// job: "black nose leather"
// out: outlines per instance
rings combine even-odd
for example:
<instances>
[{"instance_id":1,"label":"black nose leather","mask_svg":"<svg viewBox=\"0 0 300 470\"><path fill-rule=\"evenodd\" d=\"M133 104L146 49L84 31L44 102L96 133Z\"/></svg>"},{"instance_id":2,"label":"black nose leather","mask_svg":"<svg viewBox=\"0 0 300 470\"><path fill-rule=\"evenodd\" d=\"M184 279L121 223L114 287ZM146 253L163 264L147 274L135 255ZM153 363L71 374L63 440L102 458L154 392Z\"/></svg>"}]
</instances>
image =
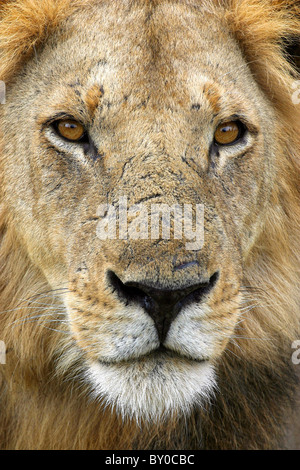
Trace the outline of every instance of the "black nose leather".
<instances>
[{"instance_id":1,"label":"black nose leather","mask_svg":"<svg viewBox=\"0 0 300 470\"><path fill-rule=\"evenodd\" d=\"M134 303L138 303L150 316L153 320L157 329L160 342L163 343L165 339L171 324L181 310L183 306L193 302L200 302L203 296L209 293L214 286L217 280L218 276L217 272L206 282L188 285L179 289L163 289L158 286L154 287L141 282L129 282L123 283L111 270L108 275L110 284L116 289L120 298L125 304Z\"/></svg>"}]
</instances>

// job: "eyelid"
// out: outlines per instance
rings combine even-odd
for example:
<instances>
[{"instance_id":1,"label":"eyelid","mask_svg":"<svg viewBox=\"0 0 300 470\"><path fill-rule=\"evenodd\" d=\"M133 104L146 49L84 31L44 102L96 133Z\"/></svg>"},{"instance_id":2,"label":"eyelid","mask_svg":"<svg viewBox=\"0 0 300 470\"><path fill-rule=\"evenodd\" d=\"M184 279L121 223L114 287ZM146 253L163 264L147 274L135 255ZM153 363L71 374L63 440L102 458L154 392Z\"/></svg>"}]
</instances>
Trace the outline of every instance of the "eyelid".
<instances>
[{"instance_id":1,"label":"eyelid","mask_svg":"<svg viewBox=\"0 0 300 470\"><path fill-rule=\"evenodd\" d=\"M53 124L57 121L64 120L70 120L75 121L82 125L85 129L86 127L85 123L82 122L80 118L76 117L75 116L64 112L60 112L50 118L49 118L42 123L42 127L44 128L49 126Z\"/></svg>"},{"instance_id":2,"label":"eyelid","mask_svg":"<svg viewBox=\"0 0 300 470\"><path fill-rule=\"evenodd\" d=\"M251 134L256 135L259 133L259 127L248 119L245 115L241 114L234 114L232 115L227 117L223 119L220 119L216 124L216 128L221 125L225 124L227 122L231 122L240 121Z\"/></svg>"}]
</instances>

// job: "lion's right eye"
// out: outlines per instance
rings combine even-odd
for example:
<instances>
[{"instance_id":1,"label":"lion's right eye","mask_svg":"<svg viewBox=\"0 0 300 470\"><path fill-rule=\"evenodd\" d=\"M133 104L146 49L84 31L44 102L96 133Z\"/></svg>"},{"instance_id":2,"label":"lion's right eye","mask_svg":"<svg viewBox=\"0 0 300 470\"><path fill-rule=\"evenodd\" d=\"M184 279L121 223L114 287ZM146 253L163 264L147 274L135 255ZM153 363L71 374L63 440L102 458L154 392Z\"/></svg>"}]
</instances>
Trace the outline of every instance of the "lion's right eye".
<instances>
[{"instance_id":1,"label":"lion's right eye","mask_svg":"<svg viewBox=\"0 0 300 470\"><path fill-rule=\"evenodd\" d=\"M239 121L230 121L219 125L216 130L214 136L215 143L220 146L226 146L235 144L245 133L245 126Z\"/></svg>"},{"instance_id":2,"label":"lion's right eye","mask_svg":"<svg viewBox=\"0 0 300 470\"><path fill-rule=\"evenodd\" d=\"M56 131L60 136L69 141L74 142L82 142L86 136L86 131L83 125L80 123L74 120L70 119L61 119L63 120L59 120L54 123L54 127Z\"/></svg>"}]
</instances>

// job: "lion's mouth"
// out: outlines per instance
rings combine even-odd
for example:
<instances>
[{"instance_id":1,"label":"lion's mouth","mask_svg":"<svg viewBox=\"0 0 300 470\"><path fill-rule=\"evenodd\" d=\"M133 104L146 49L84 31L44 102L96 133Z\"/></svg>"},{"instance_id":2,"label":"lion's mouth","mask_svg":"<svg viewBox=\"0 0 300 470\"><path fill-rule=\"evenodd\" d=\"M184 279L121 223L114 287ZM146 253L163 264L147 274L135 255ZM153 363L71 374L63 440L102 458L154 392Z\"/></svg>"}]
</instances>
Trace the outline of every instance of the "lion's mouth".
<instances>
[{"instance_id":1,"label":"lion's mouth","mask_svg":"<svg viewBox=\"0 0 300 470\"><path fill-rule=\"evenodd\" d=\"M137 357L135 356L130 358L115 360L117 359L103 358L98 358L98 363L105 365L114 364L118 364L122 365L129 364L133 362L144 362L148 360L151 361L156 360L157 362L167 360L184 360L193 363L198 364L210 361L210 359L207 357L196 358L191 355L184 352L180 352L172 350L168 348L163 345L161 345L150 352L141 355Z\"/></svg>"}]
</instances>

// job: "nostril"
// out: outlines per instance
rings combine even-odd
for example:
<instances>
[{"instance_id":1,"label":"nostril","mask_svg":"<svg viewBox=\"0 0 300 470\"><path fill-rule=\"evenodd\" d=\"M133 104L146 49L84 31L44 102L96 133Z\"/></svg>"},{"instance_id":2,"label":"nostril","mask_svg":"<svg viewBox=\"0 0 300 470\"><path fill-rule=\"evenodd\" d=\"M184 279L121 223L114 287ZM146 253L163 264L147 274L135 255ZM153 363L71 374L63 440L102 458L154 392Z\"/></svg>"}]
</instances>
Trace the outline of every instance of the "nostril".
<instances>
[{"instance_id":1,"label":"nostril","mask_svg":"<svg viewBox=\"0 0 300 470\"><path fill-rule=\"evenodd\" d=\"M208 281L194 286L194 289L189 292L182 300L181 303L181 307L188 304L188 303L195 302L200 302L205 295L209 294L209 293L215 286L219 277L219 272L215 272L209 279Z\"/></svg>"},{"instance_id":2,"label":"nostril","mask_svg":"<svg viewBox=\"0 0 300 470\"><path fill-rule=\"evenodd\" d=\"M219 276L218 272L214 273L208 281L189 285L179 289L164 289L159 286L154 287L145 283L135 282L129 282L123 283L113 271L108 271L108 277L109 283L117 294L121 301L127 305L130 303L138 303L150 316L153 319L157 329L161 343L163 342L171 324L181 309L189 304L198 302L214 288Z\"/></svg>"},{"instance_id":3,"label":"nostril","mask_svg":"<svg viewBox=\"0 0 300 470\"><path fill-rule=\"evenodd\" d=\"M121 301L123 301L127 305L132 302L136 302L141 304L147 311L151 306L152 301L150 297L141 289L135 285L131 285L130 283L124 283L120 280L116 274L111 271L110 270L107 274L108 281L114 292L116 292Z\"/></svg>"}]
</instances>

